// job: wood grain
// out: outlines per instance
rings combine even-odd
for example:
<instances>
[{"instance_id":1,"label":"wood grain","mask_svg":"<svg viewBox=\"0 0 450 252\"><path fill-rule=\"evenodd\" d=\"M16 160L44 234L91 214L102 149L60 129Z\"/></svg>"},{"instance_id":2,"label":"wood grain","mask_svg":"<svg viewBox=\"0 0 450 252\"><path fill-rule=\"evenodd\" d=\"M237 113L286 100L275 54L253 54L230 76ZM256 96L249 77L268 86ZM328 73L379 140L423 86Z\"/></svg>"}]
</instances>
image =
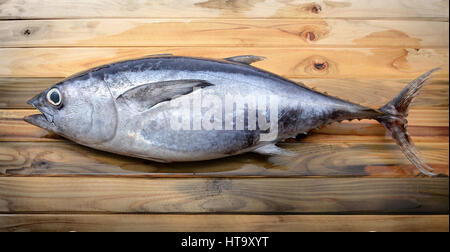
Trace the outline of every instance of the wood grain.
<instances>
[{"instance_id":1,"label":"wood grain","mask_svg":"<svg viewBox=\"0 0 450 252\"><path fill-rule=\"evenodd\" d=\"M80 20L18 20L0 22L0 47L61 47L74 46L91 47L110 46L114 47L123 46L157 46L161 47L174 46L205 46L214 47L218 46L303 47L350 47L354 48L363 47L415 48L448 47L449 43L448 39L449 29L448 22L430 21L380 20L316 19L194 19L84 19Z\"/></svg>"},{"instance_id":2,"label":"wood grain","mask_svg":"<svg viewBox=\"0 0 450 252\"><path fill-rule=\"evenodd\" d=\"M99 17L113 17L118 18L141 17L184 18L190 17L227 18L243 17L248 18L331 18L353 18L368 19L391 18L418 18L448 20L449 14L447 0L431 0L427 1L415 0L406 1L398 0L381 0L377 1L363 0L330 1L326 0L307 1L259 0L238 1L234 0L206 0L168 1L161 0L153 1L140 1L100 0L95 2L87 0L62 0L58 1L44 0L11 0L0 2L0 19L82 18Z\"/></svg>"},{"instance_id":3,"label":"wood grain","mask_svg":"<svg viewBox=\"0 0 450 252\"><path fill-rule=\"evenodd\" d=\"M313 215L231 215L227 214L215 215L191 215L169 214L144 215L126 214L117 215L91 214L87 215L75 214L9 214L0 216L0 231L7 232L43 232L47 231L68 232L72 231L81 232L99 232L104 231L125 232L206 232L312 232L328 231L335 232L449 232L449 215Z\"/></svg>"},{"instance_id":4,"label":"wood grain","mask_svg":"<svg viewBox=\"0 0 450 252\"><path fill-rule=\"evenodd\" d=\"M294 81L301 82L310 87L337 97L367 106L377 108L385 104L404 88L413 79L372 79L368 80L360 79L291 79ZM63 78L0 78L0 108L32 108L26 102L31 98L61 80ZM428 82L426 87L421 92L412 105L412 109L447 110L449 106L449 83L448 79L433 78ZM358 88L355 92L355 86Z\"/></svg>"},{"instance_id":5,"label":"wood grain","mask_svg":"<svg viewBox=\"0 0 450 252\"><path fill-rule=\"evenodd\" d=\"M256 177L338 176L393 177L414 177L420 175L419 171L404 157L399 149L391 140L360 137L335 138L331 137L313 137L309 141L293 143L284 143L279 146L297 154L297 157L268 157L252 153L248 153L223 159L199 162L179 163L158 163L95 150L72 143L66 142L35 143L29 142L4 142L0 144L0 176L69 176L78 175L101 176L159 177L170 176L195 177L242 177L247 176ZM448 156L449 146L447 137L441 142L433 138L422 138L415 143L430 166L434 168L437 173L449 175Z\"/></svg>"},{"instance_id":6,"label":"wood grain","mask_svg":"<svg viewBox=\"0 0 450 252\"><path fill-rule=\"evenodd\" d=\"M449 81L449 4L448 0L337 0L288 0L188 0L184 1L146 0L59 0L0 0L0 231L324 231L448 231L449 186ZM161 53L172 53L176 55L217 58L248 54L259 55L268 58L256 66L339 97L376 108L384 104L394 96L410 81L432 68L441 67L414 103L408 119L410 134L426 161L442 176L433 178L423 177L403 155L381 125L369 120L338 123L314 131L305 138L288 139L279 146L297 153L297 157L266 157L250 153L224 159L202 162L163 164L102 152L78 145L23 121L23 116L38 112L24 103L30 98L61 79L76 72L107 63Z\"/></svg>"},{"instance_id":7,"label":"wood grain","mask_svg":"<svg viewBox=\"0 0 450 252\"><path fill-rule=\"evenodd\" d=\"M93 213L224 213L362 213L435 213L439 214L448 213L449 203L448 178L373 178L369 179L353 178L304 178L224 179L220 178L210 179L202 179L198 178L182 179L165 178L157 179L127 178L56 178L34 177L30 178L12 177L0 177L0 213L80 213L84 212Z\"/></svg>"},{"instance_id":8,"label":"wood grain","mask_svg":"<svg viewBox=\"0 0 450 252\"><path fill-rule=\"evenodd\" d=\"M130 59L154 54L169 53L186 56L197 56L212 58L223 58L232 56L249 54L263 56L268 59L255 63L254 65L271 72L288 77L311 78L352 78L356 79L379 78L415 78L434 67L443 67L434 76L442 78L448 78L448 49L413 49L391 48L350 48L346 49L338 48L331 49L295 48L222 47L148 47L128 48L0 48L0 77L66 77L76 72L100 65L120 60Z\"/></svg>"}]
</instances>

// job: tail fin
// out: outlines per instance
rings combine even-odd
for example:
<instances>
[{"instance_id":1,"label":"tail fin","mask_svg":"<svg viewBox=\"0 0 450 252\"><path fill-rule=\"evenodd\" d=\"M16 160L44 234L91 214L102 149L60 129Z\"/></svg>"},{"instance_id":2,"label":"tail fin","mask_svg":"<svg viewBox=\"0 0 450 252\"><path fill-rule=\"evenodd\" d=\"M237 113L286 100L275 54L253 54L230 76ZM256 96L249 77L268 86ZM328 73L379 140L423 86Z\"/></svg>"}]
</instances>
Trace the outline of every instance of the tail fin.
<instances>
[{"instance_id":1,"label":"tail fin","mask_svg":"<svg viewBox=\"0 0 450 252\"><path fill-rule=\"evenodd\" d=\"M430 176L434 176L436 175L431 167L427 165L423 159L419 154L412 141L407 130L407 122L406 118L408 115L408 109L411 103L425 83L429 79L430 74L440 69L439 68L435 68L422 75L413 81L406 87L391 101L379 109L384 114L376 118L390 133L404 154L422 173Z\"/></svg>"}]
</instances>

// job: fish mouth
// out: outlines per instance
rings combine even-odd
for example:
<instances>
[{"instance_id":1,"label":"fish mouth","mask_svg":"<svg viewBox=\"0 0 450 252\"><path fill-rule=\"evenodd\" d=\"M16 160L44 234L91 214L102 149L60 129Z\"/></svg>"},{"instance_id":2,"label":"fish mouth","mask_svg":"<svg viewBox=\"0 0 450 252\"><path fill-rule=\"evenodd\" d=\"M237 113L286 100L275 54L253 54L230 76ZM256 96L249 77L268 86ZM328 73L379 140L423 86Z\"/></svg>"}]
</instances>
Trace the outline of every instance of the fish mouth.
<instances>
[{"instance_id":1,"label":"fish mouth","mask_svg":"<svg viewBox=\"0 0 450 252\"><path fill-rule=\"evenodd\" d=\"M34 114L26 116L22 119L27 122L36 126L49 130L53 130L55 129L55 125L53 121L53 116L49 113L45 111L43 107L39 105L40 101L40 95L39 95L35 97L26 102L29 104L33 107L37 109L42 113L40 114Z\"/></svg>"}]
</instances>

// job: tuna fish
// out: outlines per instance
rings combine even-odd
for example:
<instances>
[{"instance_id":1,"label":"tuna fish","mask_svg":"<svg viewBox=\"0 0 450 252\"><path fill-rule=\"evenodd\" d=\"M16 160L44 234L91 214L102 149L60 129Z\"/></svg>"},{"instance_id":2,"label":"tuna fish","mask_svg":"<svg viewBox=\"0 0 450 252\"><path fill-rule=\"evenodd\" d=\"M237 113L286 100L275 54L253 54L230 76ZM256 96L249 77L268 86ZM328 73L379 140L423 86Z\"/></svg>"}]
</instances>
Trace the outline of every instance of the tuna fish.
<instances>
[{"instance_id":1,"label":"tuna fish","mask_svg":"<svg viewBox=\"0 0 450 252\"><path fill-rule=\"evenodd\" d=\"M293 155L274 144L280 141L337 121L356 119L373 119L381 123L392 136L406 157L425 175L435 175L419 155L408 134L406 117L412 100L435 69L429 71L410 83L390 102L378 109L370 108L324 94L274 74L250 65L264 58L250 55L238 56L219 60L166 55L155 55L142 58L118 62L96 67L67 78L40 93L27 102L43 113L24 117L25 121L60 135L80 144L105 151L161 162L197 161L221 158L248 152L254 152L266 155Z\"/></svg>"}]
</instances>

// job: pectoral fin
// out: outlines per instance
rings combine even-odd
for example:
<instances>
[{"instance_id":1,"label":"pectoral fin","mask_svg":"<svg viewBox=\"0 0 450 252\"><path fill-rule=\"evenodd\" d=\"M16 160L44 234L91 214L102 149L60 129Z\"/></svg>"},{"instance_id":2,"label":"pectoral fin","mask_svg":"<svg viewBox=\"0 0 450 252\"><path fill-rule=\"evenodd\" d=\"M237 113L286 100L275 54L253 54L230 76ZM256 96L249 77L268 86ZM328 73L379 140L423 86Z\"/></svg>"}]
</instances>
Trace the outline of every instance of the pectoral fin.
<instances>
[{"instance_id":1,"label":"pectoral fin","mask_svg":"<svg viewBox=\"0 0 450 252\"><path fill-rule=\"evenodd\" d=\"M232 62L241 63L249 65L255 62L264 60L266 58L261 56L247 55L239 55L241 56L236 56L223 59Z\"/></svg>"},{"instance_id":2,"label":"pectoral fin","mask_svg":"<svg viewBox=\"0 0 450 252\"><path fill-rule=\"evenodd\" d=\"M134 110L141 112L149 109L159 103L170 100L173 98L193 92L194 88L202 88L214 85L202 80L188 79L183 80L177 80L157 82L145 84L130 89L124 93L119 96L116 100L117 103L124 103Z\"/></svg>"},{"instance_id":3,"label":"pectoral fin","mask_svg":"<svg viewBox=\"0 0 450 252\"><path fill-rule=\"evenodd\" d=\"M263 155L271 155L269 156L276 155L289 156L293 156L297 155L293 152L283 149L279 147L274 144L267 144L269 145L265 145L254 150L252 151Z\"/></svg>"}]
</instances>

